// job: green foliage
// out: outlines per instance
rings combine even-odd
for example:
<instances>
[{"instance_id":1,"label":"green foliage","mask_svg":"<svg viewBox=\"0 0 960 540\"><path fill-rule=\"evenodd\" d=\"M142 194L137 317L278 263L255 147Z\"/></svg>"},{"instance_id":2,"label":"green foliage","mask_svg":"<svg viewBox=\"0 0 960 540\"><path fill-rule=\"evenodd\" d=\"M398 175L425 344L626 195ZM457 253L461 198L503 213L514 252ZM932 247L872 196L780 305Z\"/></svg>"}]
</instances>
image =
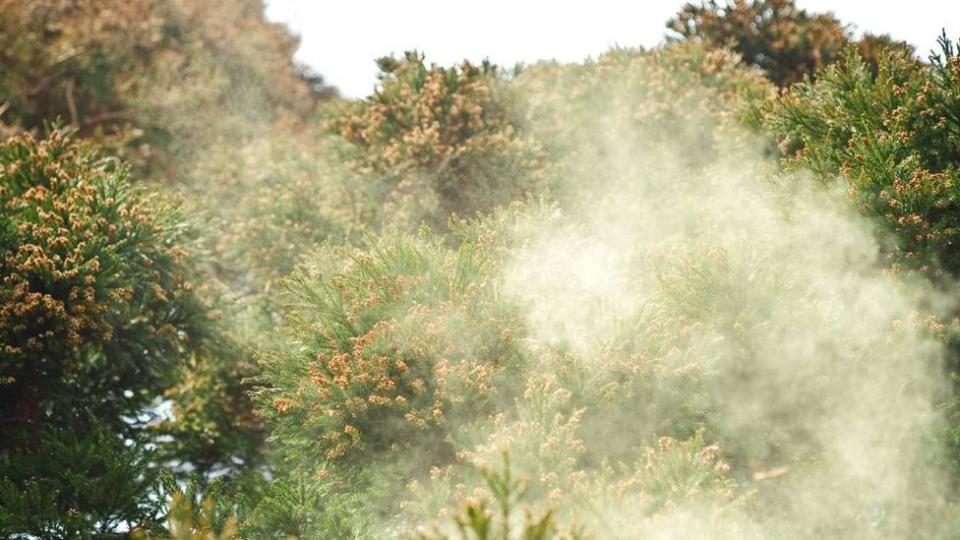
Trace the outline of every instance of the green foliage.
<instances>
[{"instance_id":1,"label":"green foliage","mask_svg":"<svg viewBox=\"0 0 960 540\"><path fill-rule=\"evenodd\" d=\"M165 483L162 471L152 462L153 456L139 444L131 444L116 435L99 428L94 428L81 435L70 430L47 430L37 442L34 453L11 453L0 464L0 533L6 538L75 538L111 538L120 528L160 531L164 512Z\"/></svg>"},{"instance_id":2,"label":"green foliage","mask_svg":"<svg viewBox=\"0 0 960 540\"><path fill-rule=\"evenodd\" d=\"M497 508L497 513L491 512L488 507L490 503L484 498L466 503L454 520L458 533L457 537L436 532L419 534L415 537L422 540L448 540L452 538L458 538L462 540L547 540L560 537L575 540L583 537L578 531L566 536L559 535L554 521L552 512L548 511L537 517L533 516L527 511L519 528L514 525L517 521L515 514L527 491L526 483L512 476L508 455L503 456L504 463L502 472L487 468L483 469L481 473L492 495L492 499Z\"/></svg>"},{"instance_id":3,"label":"green foliage","mask_svg":"<svg viewBox=\"0 0 960 540\"><path fill-rule=\"evenodd\" d=\"M237 532L237 521L228 508L224 509L217 503L226 499L222 494L213 491L205 498L197 501L197 492L192 484L186 492L178 490L174 492L170 500L170 505L167 517L167 533L161 536L153 537L146 534L134 535L134 538L168 538L172 540L226 540L240 538Z\"/></svg>"},{"instance_id":4,"label":"green foliage","mask_svg":"<svg viewBox=\"0 0 960 540\"><path fill-rule=\"evenodd\" d=\"M348 496L342 496L327 483L316 481L296 475L290 475L269 484L256 502L250 505L249 512L244 515L242 533L247 538L274 538L281 537L302 539L319 538L356 538L362 536L357 532L363 528L362 509Z\"/></svg>"},{"instance_id":5,"label":"green foliage","mask_svg":"<svg viewBox=\"0 0 960 540\"><path fill-rule=\"evenodd\" d=\"M584 537L558 524L577 523L601 537L901 537L949 530L956 498L942 489L943 431L957 441L956 406L941 415L949 391L936 368L960 321L941 323L941 297L902 275L878 271L872 230L821 193L840 183L858 209L884 224L883 254L896 270L906 265L948 283L958 275L956 205L960 155L960 61L952 43L923 65L904 44L871 35L858 41L831 15L808 14L789 0L688 3L669 25L686 39L651 50L615 49L584 63L541 62L506 75L488 62L440 68L415 52L379 59L380 83L366 100L317 106L330 90L290 60L297 41L264 19L261 0L11 1L0 5L0 114L0 212L0 534L16 538L446 538L500 540ZM89 141L181 194L180 205L206 226L200 241L171 202L129 184L126 164L98 157ZM60 129L39 141L27 133L59 115L84 142L69 142ZM764 130L772 131L785 159L766 161L772 149ZM512 459L499 473L489 466L507 451ZM154 408L169 406L174 416L156 422ZM804 174L816 177L821 191L803 188Z\"/></svg>"},{"instance_id":6,"label":"green foliage","mask_svg":"<svg viewBox=\"0 0 960 540\"><path fill-rule=\"evenodd\" d=\"M31 515L42 521L16 524L59 532L69 537L97 527L106 531L125 523L142 523L149 502L157 500L150 490L156 476L143 470L148 462L140 445L127 448L124 439L142 440L147 410L173 382L180 363L189 356L214 357L222 349L212 341L223 338L212 319L214 313L191 265L193 236L172 205L129 184L126 169L115 160L101 158L84 145L71 142L58 130L41 140L23 134L0 144L0 261L0 335L4 344L0 356L0 452L7 463L1 475L8 490L23 492L20 504L39 505Z\"/></svg>"},{"instance_id":7,"label":"green foliage","mask_svg":"<svg viewBox=\"0 0 960 540\"><path fill-rule=\"evenodd\" d=\"M212 352L190 355L178 365L173 375L174 384L165 390L163 396L171 401L173 417L159 421L151 426L151 431L158 436L162 456L186 465L199 473L214 472L236 474L251 470L262 463L260 448L265 435L263 423L253 412L253 404L248 395L252 385L243 380L257 373L250 354L239 347L229 335L221 335L222 340Z\"/></svg>"},{"instance_id":8,"label":"green foliage","mask_svg":"<svg viewBox=\"0 0 960 540\"><path fill-rule=\"evenodd\" d=\"M201 345L210 333L209 311L194 282L188 263L189 232L172 206L130 187L125 169L115 161L101 158L55 131L39 142L28 135L13 138L0 145L0 244L3 281L0 290L0 335L4 344L0 356L0 373L4 390L0 404L3 448L8 450L28 443L31 431L48 426L82 425L92 418L118 432L130 432L131 424L123 416L134 417L170 383L172 371L184 352Z\"/></svg>"},{"instance_id":9,"label":"green foliage","mask_svg":"<svg viewBox=\"0 0 960 540\"><path fill-rule=\"evenodd\" d=\"M885 242L886 262L896 272L919 273L949 287L960 271L958 205L960 201L960 114L960 60L955 45L945 35L940 38L941 51L931 56L929 65L919 65L903 55L890 53L878 64L876 74L856 55L850 54L836 66L824 71L815 84L801 84L769 106L766 123L781 144L787 167L812 170L822 183L843 186L855 208L874 219ZM949 416L944 427L955 469L958 456L957 441L957 356L956 317L946 326L938 322L945 340L952 345L947 367L955 390L953 396L942 396L938 399Z\"/></svg>"},{"instance_id":10,"label":"green foliage","mask_svg":"<svg viewBox=\"0 0 960 540\"><path fill-rule=\"evenodd\" d=\"M771 105L765 121L785 152L787 165L796 169L808 169L828 184L841 181L858 209L880 221L898 242L889 252L894 264L918 269L935 276L944 272L957 276L960 266L956 246L958 242L958 165L960 158L960 62L952 43L945 36L941 38L942 53L931 58L931 65L919 65L903 54L891 53L882 60L874 78L868 65L855 54L848 54L841 63L824 71L816 83L802 83Z\"/></svg>"},{"instance_id":11,"label":"green foliage","mask_svg":"<svg viewBox=\"0 0 960 540\"><path fill-rule=\"evenodd\" d=\"M910 320L902 331L891 330L887 314L850 322L838 298L859 298L860 288L824 291L823 281L845 283L847 250L871 241L817 199L789 192L756 171L750 156L758 118L749 110L771 94L771 87L727 53L684 42L651 52L616 50L587 65L537 64L509 83L528 100L514 109L525 131L541 143L558 202L513 206L453 227L460 236L424 235L414 239L371 241L365 250L323 249L293 281L280 344L262 354L256 399L284 468L277 482L337 487L326 506L357 496L353 515L374 516L371 531L413 532L446 511L451 500L473 500L485 487L472 469L509 448L518 471L532 479L527 494L534 505L608 533L660 531L672 520L688 520L705 530L742 531L753 525L740 511L732 479L773 478L781 468L823 460L816 481L838 488L851 473L831 468L852 445L861 449L859 434L821 439L819 429L853 405L887 411L895 399L901 411L910 405L898 385L924 385L924 365L898 362L908 348L928 359L922 320ZM501 534L487 506L471 505L459 518L463 537ZM823 230L843 226L849 238L816 255L799 249ZM790 508L783 520L816 529L823 515ZM915 448L930 440L926 431L903 443L905 460L929 457ZM841 530L862 531L863 523L852 519ZM921 425L923 419L895 417L906 426ZM897 373L896 385L871 371ZM637 454L660 435L658 450ZM909 522L911 513L896 511L897 524ZM850 381L873 380L862 392ZM887 463L886 453L863 452ZM623 524L623 512L638 518ZM370 477L355 482L358 470Z\"/></svg>"},{"instance_id":12,"label":"green foliage","mask_svg":"<svg viewBox=\"0 0 960 540\"><path fill-rule=\"evenodd\" d=\"M486 62L478 66L466 62L457 67L445 68L426 64L422 54L408 52L402 60L387 56L379 60L380 82L373 94L365 100L347 105L331 123L331 130L348 142L354 150L345 156L354 170L377 186L387 220L415 225L422 220L442 227L451 214L471 215L478 211L485 211L542 187L536 174L541 158L538 146L512 124L509 98L495 67Z\"/></svg>"},{"instance_id":13,"label":"green foliage","mask_svg":"<svg viewBox=\"0 0 960 540\"><path fill-rule=\"evenodd\" d=\"M278 146L290 132L302 130L319 102L336 96L320 77L292 61L298 41L282 26L267 21L261 0L109 0L15 0L0 3L0 34L10 46L0 52L0 111L3 134L20 129L36 132L47 122L60 118L78 135L101 144L101 151L127 161L141 179L153 180L182 194L180 206L211 232L202 238L219 263L213 268L192 268L210 282L220 279L234 292L258 294L289 271L313 242L329 237L341 238L341 223L313 210L322 200L330 209L338 206L329 191L318 190L304 179L322 177L325 172L292 166L280 167L250 149L256 145ZM189 356L174 372L163 367L164 382L152 384L174 402L175 421L160 425L161 431L174 437L163 454L208 471L240 457L246 467L256 464L262 433L240 379L256 371L245 348L258 339L263 318L270 322L271 309L260 305L258 297L228 312L218 331L229 325L233 334L222 333ZM258 167L237 170L236 165L259 158ZM174 318L189 316L189 309L170 310ZM183 264L198 267L203 261L193 258ZM118 337L136 351L137 344L123 336ZM295 192L315 194L313 199L291 194ZM107 388L86 388L94 396ZM189 335L191 349L201 336ZM304 156L314 149L296 148ZM142 403L139 394L130 401Z\"/></svg>"},{"instance_id":14,"label":"green foliage","mask_svg":"<svg viewBox=\"0 0 960 540\"><path fill-rule=\"evenodd\" d=\"M202 478L194 477L182 486L168 480L166 491L160 500L165 508L164 527L151 528L133 528L128 536L132 540L230 540L242 538L238 531L238 521L236 513L241 504L235 485L225 481L221 478L207 483Z\"/></svg>"},{"instance_id":15,"label":"green foliage","mask_svg":"<svg viewBox=\"0 0 960 540\"><path fill-rule=\"evenodd\" d=\"M445 453L444 431L485 413L496 400L504 398L501 387L507 374L524 361L516 342L518 323L510 308L498 302L483 255L467 243L453 252L434 239L423 236L371 244L367 251L353 252L340 270L325 274L301 274L291 281L292 302L285 339L291 346L261 356L262 386L255 394L262 413L271 425L273 436L290 452L304 457L319 455L330 461L368 459L414 446L431 453Z\"/></svg>"},{"instance_id":16,"label":"green foliage","mask_svg":"<svg viewBox=\"0 0 960 540\"><path fill-rule=\"evenodd\" d=\"M854 43L868 62L875 62L886 48L895 48L909 55L913 49L904 42L893 41L889 37L868 35L855 43L847 28L831 14L813 14L797 7L794 0L707 0L698 4L688 3L666 25L674 32L685 39L696 39L711 47L727 47L739 53L748 64L758 67L777 86L784 87L808 77L812 78L820 69L837 61L848 44Z\"/></svg>"},{"instance_id":17,"label":"green foliage","mask_svg":"<svg viewBox=\"0 0 960 540\"><path fill-rule=\"evenodd\" d=\"M181 494L175 492L171 504L171 511L168 519L169 537L173 540L223 540L241 538L236 532L235 519L229 517L226 524L221 528L214 527L212 523L216 516L211 517L211 514L215 514L215 504L213 500L204 501L200 506L201 510L198 517L193 516L195 506Z\"/></svg>"},{"instance_id":18,"label":"green foliage","mask_svg":"<svg viewBox=\"0 0 960 540\"><path fill-rule=\"evenodd\" d=\"M720 446L704 444L702 432L698 432L693 438L679 441L669 437L659 437L657 448L647 448L643 460L642 465L638 464L634 475L629 482L647 496L644 500L647 512L655 511L668 504L684 504L702 497L731 498L735 482L726 474L730 467L719 458Z\"/></svg>"}]
</instances>

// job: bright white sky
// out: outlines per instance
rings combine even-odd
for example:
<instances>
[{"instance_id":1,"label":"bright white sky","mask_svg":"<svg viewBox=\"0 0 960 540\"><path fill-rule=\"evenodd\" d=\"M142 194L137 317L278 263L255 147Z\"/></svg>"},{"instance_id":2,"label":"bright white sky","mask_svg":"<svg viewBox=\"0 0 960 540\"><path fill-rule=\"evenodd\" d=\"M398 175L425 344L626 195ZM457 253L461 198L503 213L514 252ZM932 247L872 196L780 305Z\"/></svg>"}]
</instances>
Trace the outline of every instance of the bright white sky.
<instances>
[{"instance_id":1,"label":"bright white sky","mask_svg":"<svg viewBox=\"0 0 960 540\"><path fill-rule=\"evenodd\" d=\"M545 59L576 61L600 54L611 46L652 46L663 40L666 21L682 7L684 0L488 0L481 1L431 0L267 0L267 14L272 20L285 23L302 39L297 59L314 68L347 97L363 97L371 92L376 80L375 58L412 49L423 51L428 61L447 66L465 59L477 61L486 58L505 66ZM943 27L954 40L960 37L960 0L798 0L798 6L815 12L832 11L843 23L852 23L859 32L884 33L911 42L925 58Z\"/></svg>"}]
</instances>

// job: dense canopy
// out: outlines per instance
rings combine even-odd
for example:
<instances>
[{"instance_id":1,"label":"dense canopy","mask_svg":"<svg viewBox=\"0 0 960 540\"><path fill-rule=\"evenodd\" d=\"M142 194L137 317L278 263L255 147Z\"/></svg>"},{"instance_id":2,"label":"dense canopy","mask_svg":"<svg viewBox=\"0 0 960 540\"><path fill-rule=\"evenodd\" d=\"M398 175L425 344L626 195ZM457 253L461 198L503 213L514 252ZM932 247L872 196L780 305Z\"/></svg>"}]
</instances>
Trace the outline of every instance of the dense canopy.
<instances>
[{"instance_id":1,"label":"dense canopy","mask_svg":"<svg viewBox=\"0 0 960 540\"><path fill-rule=\"evenodd\" d=\"M440 66L421 50L379 58L379 83L366 99L347 100L292 58L298 41L284 27L267 21L261 0L11 0L0 5L0 155L0 536L12 538L397 538L495 540L566 538L952 538L960 525L960 355L958 180L960 175L960 53L950 35L928 57L887 36L856 37L836 16L801 9L791 0L686 3L668 24L664 44L648 50L620 47L579 63L544 61L509 69L486 62Z\"/></svg>"}]
</instances>

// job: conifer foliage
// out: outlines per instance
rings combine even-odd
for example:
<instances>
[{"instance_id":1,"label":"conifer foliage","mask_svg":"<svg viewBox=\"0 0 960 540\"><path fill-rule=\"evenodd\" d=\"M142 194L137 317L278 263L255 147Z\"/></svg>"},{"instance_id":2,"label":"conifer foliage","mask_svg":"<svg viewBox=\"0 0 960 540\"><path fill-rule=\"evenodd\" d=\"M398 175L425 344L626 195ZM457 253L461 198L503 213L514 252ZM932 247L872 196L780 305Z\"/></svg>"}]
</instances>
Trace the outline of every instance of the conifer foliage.
<instances>
[{"instance_id":1,"label":"conifer foliage","mask_svg":"<svg viewBox=\"0 0 960 540\"><path fill-rule=\"evenodd\" d=\"M878 219L896 239L890 253L893 265L919 269L931 275L960 274L958 206L960 202L960 58L955 46L945 35L940 40L941 50L931 56L929 65L918 64L900 52L889 52L878 65L877 76L860 56L850 51L841 62L823 71L815 83L801 83L769 107L765 123L776 137L790 167L810 170L826 182L842 181L848 188L853 202L864 212Z\"/></svg>"},{"instance_id":2,"label":"conifer foliage","mask_svg":"<svg viewBox=\"0 0 960 540\"><path fill-rule=\"evenodd\" d=\"M173 206L130 185L125 167L54 130L42 140L24 134L0 143L0 339L0 454L5 462L0 507L4 513L25 514L51 521L32 532L44 536L62 526L70 530L106 526L103 515L115 514L110 523L136 519L129 511L142 494L113 499L150 478L144 478L142 456L125 448L124 439L139 439L145 410L172 381L173 370L186 355L201 349L211 336L210 309L202 299L190 265L190 233Z\"/></svg>"},{"instance_id":3,"label":"conifer foliage","mask_svg":"<svg viewBox=\"0 0 960 540\"><path fill-rule=\"evenodd\" d=\"M486 61L438 67L417 51L380 58L380 80L368 98L346 101L292 60L297 39L265 18L262 0L0 0L0 192L0 537L157 539L376 538L528 540L642 537L784 538L952 538L960 525L960 399L956 286L960 265L960 51L946 36L926 62L887 36L857 37L831 14L808 13L792 0L711 0L683 6L664 45L651 49L619 47L579 63L544 61L508 72Z\"/></svg>"},{"instance_id":4,"label":"conifer foliage","mask_svg":"<svg viewBox=\"0 0 960 540\"><path fill-rule=\"evenodd\" d=\"M351 104L331 123L331 128L352 146L353 152L347 156L352 168L379 186L380 198L391 219L416 223L424 219L442 227L451 214L470 215L478 211L486 211L541 187L534 173L541 163L539 148L529 137L520 132L512 121L509 96L496 67L488 62L477 65L466 62L450 68L426 64L424 55L408 51L403 58L385 57L377 61L381 71L379 86L367 100Z\"/></svg>"},{"instance_id":5,"label":"conifer foliage","mask_svg":"<svg viewBox=\"0 0 960 540\"><path fill-rule=\"evenodd\" d=\"M490 263L470 243L453 252L435 240L423 237L381 242L350 255L343 272L297 276L290 284L295 307L288 314L293 321L289 332L295 348L266 354L261 360L265 385L257 397L264 415L272 421L274 432L296 456L308 449L330 462L361 463L423 445L422 452L449 454L444 432L490 410L489 404L510 394L505 374L517 370L524 358L511 331L521 327L515 313L497 301L489 276Z\"/></svg>"},{"instance_id":6,"label":"conifer foliage","mask_svg":"<svg viewBox=\"0 0 960 540\"><path fill-rule=\"evenodd\" d=\"M6 108L5 121L28 130L42 128L44 122L60 118L86 135L100 140L140 170L159 180L172 181L184 159L219 136L232 138L253 131L251 127L271 121L283 112L306 115L317 100L330 95L329 89L309 75L291 59L298 42L281 26L266 21L261 0L6 0L0 4L0 30L6 44L0 52L0 104Z\"/></svg>"},{"instance_id":7,"label":"conifer foliage","mask_svg":"<svg viewBox=\"0 0 960 540\"><path fill-rule=\"evenodd\" d=\"M845 48L853 44L869 63L874 63L886 48L896 48L908 54L913 50L906 42L894 41L887 36L867 35L858 40L853 38L849 29L831 14L812 13L798 7L794 0L709 0L698 4L687 3L666 26L684 38L700 40L713 47L728 47L739 53L747 64L756 66L774 83L782 87L815 75L818 70L840 59Z\"/></svg>"}]
</instances>

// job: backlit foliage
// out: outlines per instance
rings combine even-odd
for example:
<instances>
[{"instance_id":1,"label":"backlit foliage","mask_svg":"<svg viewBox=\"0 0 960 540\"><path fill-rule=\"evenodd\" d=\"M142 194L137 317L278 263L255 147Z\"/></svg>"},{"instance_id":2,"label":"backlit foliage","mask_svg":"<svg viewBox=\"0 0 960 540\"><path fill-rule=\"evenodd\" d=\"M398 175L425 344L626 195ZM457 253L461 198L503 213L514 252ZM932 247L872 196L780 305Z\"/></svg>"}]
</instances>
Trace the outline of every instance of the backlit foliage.
<instances>
[{"instance_id":1,"label":"backlit foliage","mask_svg":"<svg viewBox=\"0 0 960 540\"><path fill-rule=\"evenodd\" d=\"M518 527L517 508L523 500L528 487L524 480L513 478L508 455L504 454L503 472L485 467L481 473L491 494L490 498L482 497L467 501L458 515L454 517L457 534L447 534L437 531L429 533L420 533L415 537L419 540L547 540L555 538L567 538L574 540L582 538L581 533L560 534L551 511L535 517L528 510Z\"/></svg>"}]
</instances>

